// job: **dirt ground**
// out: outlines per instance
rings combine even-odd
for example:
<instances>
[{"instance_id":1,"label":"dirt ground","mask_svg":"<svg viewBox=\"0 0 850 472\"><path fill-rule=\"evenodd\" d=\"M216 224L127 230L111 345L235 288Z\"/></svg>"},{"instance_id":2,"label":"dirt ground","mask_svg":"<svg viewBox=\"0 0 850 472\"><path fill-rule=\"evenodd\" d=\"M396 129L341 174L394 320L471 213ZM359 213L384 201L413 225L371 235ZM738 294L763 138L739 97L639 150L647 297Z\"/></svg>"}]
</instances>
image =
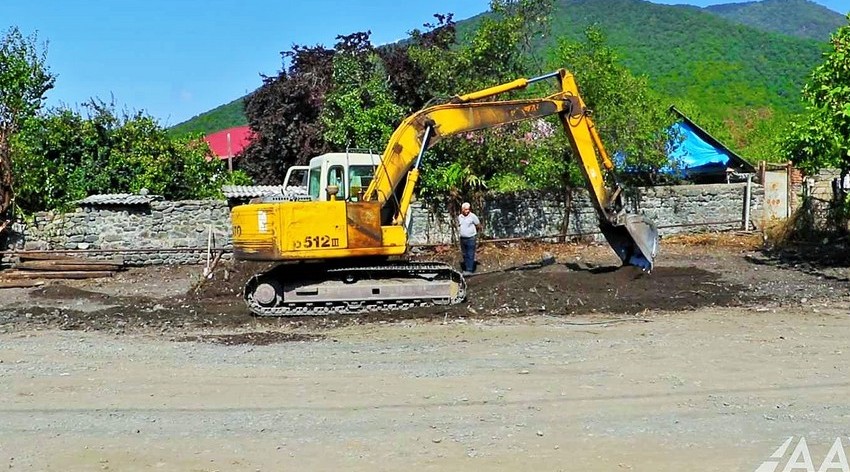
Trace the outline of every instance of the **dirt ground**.
<instances>
[{"instance_id":1,"label":"dirt ground","mask_svg":"<svg viewBox=\"0 0 850 472\"><path fill-rule=\"evenodd\" d=\"M246 264L221 264L211 280L202 280L202 266L129 269L110 279L54 282L30 289L0 289L0 465L13 470L390 470L413 467L424 470L701 470L754 471L789 437L805 436L817 468L837 436L850 437L848 342L850 335L850 264L847 247L832 245L765 251L758 236L726 234L666 239L652 275L618 265L608 246L565 244L488 244L479 249L479 273L469 278L469 299L465 304L404 312L346 316L275 319L250 317L239 296L240 285L258 266ZM416 258L458 263L454 248L419 251ZM557 263L537 266L548 253Z\"/></svg>"}]
</instances>

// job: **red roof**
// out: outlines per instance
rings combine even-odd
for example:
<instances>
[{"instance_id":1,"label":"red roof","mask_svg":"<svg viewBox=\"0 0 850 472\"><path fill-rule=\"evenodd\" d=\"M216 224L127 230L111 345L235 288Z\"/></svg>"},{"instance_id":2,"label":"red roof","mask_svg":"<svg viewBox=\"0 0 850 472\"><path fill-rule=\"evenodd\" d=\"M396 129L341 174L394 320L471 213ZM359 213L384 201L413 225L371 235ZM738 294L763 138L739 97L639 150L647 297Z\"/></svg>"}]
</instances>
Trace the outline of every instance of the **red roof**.
<instances>
[{"instance_id":1,"label":"red roof","mask_svg":"<svg viewBox=\"0 0 850 472\"><path fill-rule=\"evenodd\" d=\"M214 155L221 159L227 159L229 155L234 156L240 153L251 141L251 129L247 126L240 126L219 131L206 136L205 140L209 145ZM228 147L228 134L230 137L230 144Z\"/></svg>"}]
</instances>

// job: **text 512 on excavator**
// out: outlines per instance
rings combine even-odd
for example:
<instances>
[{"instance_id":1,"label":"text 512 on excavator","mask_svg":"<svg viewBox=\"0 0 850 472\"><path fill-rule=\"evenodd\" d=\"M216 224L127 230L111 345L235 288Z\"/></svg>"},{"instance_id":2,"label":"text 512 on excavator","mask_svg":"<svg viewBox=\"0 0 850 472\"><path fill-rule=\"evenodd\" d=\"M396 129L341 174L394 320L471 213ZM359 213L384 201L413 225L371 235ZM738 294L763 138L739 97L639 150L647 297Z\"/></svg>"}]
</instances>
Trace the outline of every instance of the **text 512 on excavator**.
<instances>
[{"instance_id":1,"label":"text 512 on excavator","mask_svg":"<svg viewBox=\"0 0 850 472\"><path fill-rule=\"evenodd\" d=\"M305 169L308 191L295 197L273 196L232 209L234 251L237 259L281 262L275 268L251 278L244 289L244 298L253 314L272 316L355 312L461 302L466 297L466 283L461 273L446 264L406 261L410 208L424 152L443 137L556 114L562 123L585 179L604 236L623 263L651 271L657 250L658 236L655 226L642 216L627 213L613 165L602 144L572 74L563 69L534 79L522 79L456 97L447 103L427 107L406 118L393 133L382 155L338 153L315 157ZM556 79L561 89L543 98L495 101L492 97L546 79Z\"/></svg>"}]
</instances>

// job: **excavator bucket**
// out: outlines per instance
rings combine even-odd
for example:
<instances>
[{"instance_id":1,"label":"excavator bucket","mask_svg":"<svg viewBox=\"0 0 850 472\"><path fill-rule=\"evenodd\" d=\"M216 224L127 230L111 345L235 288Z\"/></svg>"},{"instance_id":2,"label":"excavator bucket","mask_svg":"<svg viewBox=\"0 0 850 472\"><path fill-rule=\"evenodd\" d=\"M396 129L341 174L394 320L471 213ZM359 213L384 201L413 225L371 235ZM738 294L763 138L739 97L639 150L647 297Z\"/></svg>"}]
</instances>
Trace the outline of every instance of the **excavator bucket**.
<instances>
[{"instance_id":1,"label":"excavator bucket","mask_svg":"<svg viewBox=\"0 0 850 472\"><path fill-rule=\"evenodd\" d=\"M606 239L614 251L621 259L624 265L631 265L636 266L647 272L651 272L658 249L658 231L654 224L643 216L632 214L624 214L620 224L602 223L601 229Z\"/></svg>"}]
</instances>

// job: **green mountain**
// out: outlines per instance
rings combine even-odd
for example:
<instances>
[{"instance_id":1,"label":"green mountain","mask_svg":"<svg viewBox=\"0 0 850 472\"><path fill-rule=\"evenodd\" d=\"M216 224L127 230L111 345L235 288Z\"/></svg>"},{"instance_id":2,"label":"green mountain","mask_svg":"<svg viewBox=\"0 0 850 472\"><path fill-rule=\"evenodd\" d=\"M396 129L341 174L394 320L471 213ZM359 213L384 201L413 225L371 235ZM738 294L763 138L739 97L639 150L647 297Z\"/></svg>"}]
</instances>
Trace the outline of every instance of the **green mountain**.
<instances>
[{"instance_id":1,"label":"green mountain","mask_svg":"<svg viewBox=\"0 0 850 472\"><path fill-rule=\"evenodd\" d=\"M821 54L827 47L826 36L846 22L841 15L805 0L768 0L703 8L684 5L660 5L641 0L559 0L553 17L551 37L541 48L553 47L559 38L580 40L588 26L596 25L607 35L609 44L619 51L622 62L635 73L648 76L651 87L664 94L672 101L689 100L713 116L726 117L744 108L765 107L792 111L799 103L799 93L808 74L821 59ZM211 132L246 123L241 106L241 98L173 127L174 132L200 131ZM467 31L482 15L458 23L459 32ZM582 71L574 71L580 81ZM842 21L836 24L836 16Z\"/></svg>"},{"instance_id":2,"label":"green mountain","mask_svg":"<svg viewBox=\"0 0 850 472\"><path fill-rule=\"evenodd\" d=\"M169 128L169 132L174 135L180 135L192 133L202 133L207 134L224 129L247 124L247 120L244 114L243 105L243 97L237 99L196 116L186 121Z\"/></svg>"},{"instance_id":3,"label":"green mountain","mask_svg":"<svg viewBox=\"0 0 850 472\"><path fill-rule=\"evenodd\" d=\"M844 16L825 7L808 0L765 0L757 2L731 3L727 4L708 6L705 10L737 23L747 25L765 31L779 33L804 38L826 41L834 31L847 22Z\"/></svg>"},{"instance_id":4,"label":"green mountain","mask_svg":"<svg viewBox=\"0 0 850 472\"><path fill-rule=\"evenodd\" d=\"M698 105L708 113L717 116L726 116L738 109L765 106L788 110L798 105L800 90L809 72L820 61L825 42L762 31L752 27L735 23L712 13L694 7L661 5L639 0L560 0L552 26L554 36L578 39L589 25L596 25L604 31L610 45L620 52L620 58L627 67L635 73L648 75L651 87L673 99L687 99ZM582 71L574 71L580 81Z\"/></svg>"}]
</instances>

